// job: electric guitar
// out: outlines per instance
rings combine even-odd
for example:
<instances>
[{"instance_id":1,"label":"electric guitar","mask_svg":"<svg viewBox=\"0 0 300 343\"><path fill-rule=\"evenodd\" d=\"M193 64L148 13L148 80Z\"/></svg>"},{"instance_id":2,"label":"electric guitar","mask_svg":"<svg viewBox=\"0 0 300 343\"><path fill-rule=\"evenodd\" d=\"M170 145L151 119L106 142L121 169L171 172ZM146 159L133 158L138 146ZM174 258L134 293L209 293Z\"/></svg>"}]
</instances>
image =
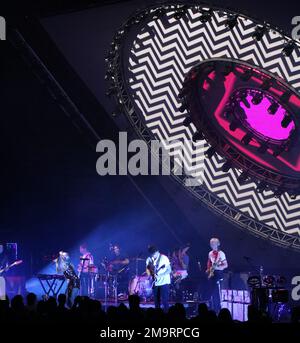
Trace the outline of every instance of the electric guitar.
<instances>
[{"instance_id":1,"label":"electric guitar","mask_svg":"<svg viewBox=\"0 0 300 343\"><path fill-rule=\"evenodd\" d=\"M217 261L213 263L212 263L211 267L206 271L208 274L208 279L212 278L214 275L215 269L220 266L221 266L223 262L221 261Z\"/></svg>"},{"instance_id":2,"label":"electric guitar","mask_svg":"<svg viewBox=\"0 0 300 343\"><path fill-rule=\"evenodd\" d=\"M160 270L165 268L165 264L161 266L156 270L154 265L152 264L148 264L147 268L146 266L146 271L147 275L152 277L152 287L154 286L157 279L157 274Z\"/></svg>"},{"instance_id":3,"label":"electric guitar","mask_svg":"<svg viewBox=\"0 0 300 343\"><path fill-rule=\"evenodd\" d=\"M0 269L0 275L5 272L9 270L9 269L22 263L23 263L23 260L18 260L14 262L8 266Z\"/></svg>"}]
</instances>

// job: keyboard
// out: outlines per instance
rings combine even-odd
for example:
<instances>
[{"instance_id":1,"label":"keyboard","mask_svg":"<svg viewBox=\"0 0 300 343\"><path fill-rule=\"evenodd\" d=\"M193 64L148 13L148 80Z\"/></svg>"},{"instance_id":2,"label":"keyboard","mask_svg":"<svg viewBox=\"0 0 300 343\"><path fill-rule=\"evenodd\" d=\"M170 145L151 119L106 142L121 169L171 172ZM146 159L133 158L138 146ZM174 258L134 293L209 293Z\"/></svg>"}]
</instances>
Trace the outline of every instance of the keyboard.
<instances>
[{"instance_id":1,"label":"keyboard","mask_svg":"<svg viewBox=\"0 0 300 343\"><path fill-rule=\"evenodd\" d=\"M64 275L58 274L38 274L37 277L41 280L63 280L65 279Z\"/></svg>"}]
</instances>

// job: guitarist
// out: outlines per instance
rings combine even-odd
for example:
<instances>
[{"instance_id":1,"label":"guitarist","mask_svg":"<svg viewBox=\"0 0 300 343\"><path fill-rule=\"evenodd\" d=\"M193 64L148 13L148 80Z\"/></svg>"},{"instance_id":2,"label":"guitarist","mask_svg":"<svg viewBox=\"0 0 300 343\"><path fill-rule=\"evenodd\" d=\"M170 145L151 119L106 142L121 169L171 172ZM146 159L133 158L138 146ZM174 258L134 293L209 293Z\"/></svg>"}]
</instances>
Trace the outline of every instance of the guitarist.
<instances>
[{"instance_id":1,"label":"guitarist","mask_svg":"<svg viewBox=\"0 0 300 343\"><path fill-rule=\"evenodd\" d=\"M155 308L160 308L162 302L163 310L167 313L169 306L169 289L171 281L170 275L172 271L169 259L166 255L161 254L157 248L151 245L148 249L150 255L146 261L146 272L153 277L153 291L155 306Z\"/></svg>"},{"instance_id":2,"label":"guitarist","mask_svg":"<svg viewBox=\"0 0 300 343\"><path fill-rule=\"evenodd\" d=\"M211 238L210 243L211 250L208 255L207 270L206 270L210 284L209 288L210 292L209 291L212 301L213 309L218 313L221 308L220 289L220 284L223 279L223 273L224 269L228 268L228 265L225 254L222 250L219 249L220 245L220 240L217 238Z\"/></svg>"},{"instance_id":3,"label":"guitarist","mask_svg":"<svg viewBox=\"0 0 300 343\"><path fill-rule=\"evenodd\" d=\"M0 300L5 300L6 296L5 285L5 274L4 270L8 267L9 263L8 258L4 250L4 245L0 243L0 271L2 270L4 272L0 272L0 296Z\"/></svg>"},{"instance_id":4,"label":"guitarist","mask_svg":"<svg viewBox=\"0 0 300 343\"><path fill-rule=\"evenodd\" d=\"M9 262L7 254L6 254L4 249L4 245L0 243L0 270L7 268L9 266Z\"/></svg>"}]
</instances>

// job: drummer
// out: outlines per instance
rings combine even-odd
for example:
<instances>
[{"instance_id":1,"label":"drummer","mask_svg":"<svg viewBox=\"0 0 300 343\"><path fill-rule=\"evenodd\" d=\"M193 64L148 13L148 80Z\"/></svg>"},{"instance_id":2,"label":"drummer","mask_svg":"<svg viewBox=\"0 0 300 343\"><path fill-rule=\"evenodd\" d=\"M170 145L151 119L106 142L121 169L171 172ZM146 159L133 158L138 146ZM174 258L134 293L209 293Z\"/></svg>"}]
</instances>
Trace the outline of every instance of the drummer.
<instances>
[{"instance_id":1,"label":"drummer","mask_svg":"<svg viewBox=\"0 0 300 343\"><path fill-rule=\"evenodd\" d=\"M110 245L110 253L109 266L110 272L115 273L119 273L119 274L126 270L129 264L129 259L126 254L122 253L121 250L120 246L117 244L113 244L115 245Z\"/></svg>"},{"instance_id":2,"label":"drummer","mask_svg":"<svg viewBox=\"0 0 300 343\"><path fill-rule=\"evenodd\" d=\"M189 265L189 256L187 255L187 251L188 251L190 247L188 244L187 246L183 248L178 248L180 247L175 248L172 254L171 259L172 270L174 271L183 270L188 271Z\"/></svg>"},{"instance_id":3,"label":"drummer","mask_svg":"<svg viewBox=\"0 0 300 343\"><path fill-rule=\"evenodd\" d=\"M121 250L120 246L117 244L111 244L110 247L110 257L108 267L109 270L112 274L117 275L118 287L118 294L123 295L127 294L129 278L128 274L129 266L129 259L126 254L124 254Z\"/></svg>"},{"instance_id":4,"label":"drummer","mask_svg":"<svg viewBox=\"0 0 300 343\"><path fill-rule=\"evenodd\" d=\"M182 292L184 287L184 283L187 277L188 277L189 261L189 257L187 253L190 247L189 245L186 246L180 249L179 247L175 248L171 256L172 276L173 276L172 281L173 286L175 291L175 295L176 301L181 301L183 296Z\"/></svg>"}]
</instances>

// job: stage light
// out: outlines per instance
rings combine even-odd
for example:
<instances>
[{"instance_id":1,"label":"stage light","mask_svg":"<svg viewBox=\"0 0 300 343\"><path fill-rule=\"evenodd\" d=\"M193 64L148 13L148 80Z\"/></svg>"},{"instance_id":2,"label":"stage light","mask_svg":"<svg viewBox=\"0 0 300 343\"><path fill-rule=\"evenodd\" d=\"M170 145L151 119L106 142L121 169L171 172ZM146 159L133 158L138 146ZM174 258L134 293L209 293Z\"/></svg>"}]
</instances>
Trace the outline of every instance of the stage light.
<instances>
[{"instance_id":1,"label":"stage light","mask_svg":"<svg viewBox=\"0 0 300 343\"><path fill-rule=\"evenodd\" d=\"M229 127L230 131L235 131L239 126L239 121L237 119L233 119L230 124Z\"/></svg>"},{"instance_id":2,"label":"stage light","mask_svg":"<svg viewBox=\"0 0 300 343\"><path fill-rule=\"evenodd\" d=\"M231 30L237 25L238 21L238 16L236 15L233 15L229 16L226 20L226 21L225 25Z\"/></svg>"},{"instance_id":3,"label":"stage light","mask_svg":"<svg viewBox=\"0 0 300 343\"><path fill-rule=\"evenodd\" d=\"M249 177L247 172L243 171L238 177L237 180L241 185L245 184L248 180Z\"/></svg>"},{"instance_id":4,"label":"stage light","mask_svg":"<svg viewBox=\"0 0 300 343\"><path fill-rule=\"evenodd\" d=\"M293 52L294 50L297 46L294 41L291 41L287 42L283 48L282 52L284 55L289 57Z\"/></svg>"},{"instance_id":5,"label":"stage light","mask_svg":"<svg viewBox=\"0 0 300 343\"><path fill-rule=\"evenodd\" d=\"M248 145L252 139L253 138L253 134L249 132L245 134L241 141L243 144Z\"/></svg>"},{"instance_id":6,"label":"stage light","mask_svg":"<svg viewBox=\"0 0 300 343\"><path fill-rule=\"evenodd\" d=\"M234 109L230 107L226 107L228 108L225 108L223 115L224 118L228 120L232 118L233 117L233 113Z\"/></svg>"},{"instance_id":7,"label":"stage light","mask_svg":"<svg viewBox=\"0 0 300 343\"><path fill-rule=\"evenodd\" d=\"M190 115L186 117L183 121L183 125L186 127L188 127L192 122L192 118Z\"/></svg>"},{"instance_id":8,"label":"stage light","mask_svg":"<svg viewBox=\"0 0 300 343\"><path fill-rule=\"evenodd\" d=\"M109 59L113 59L115 56L115 52L116 54L115 48L114 50L110 50L108 54L108 57Z\"/></svg>"},{"instance_id":9,"label":"stage light","mask_svg":"<svg viewBox=\"0 0 300 343\"><path fill-rule=\"evenodd\" d=\"M268 90L269 90L269 89L272 85L271 81L269 79L265 79L262 84L260 88L265 91Z\"/></svg>"},{"instance_id":10,"label":"stage light","mask_svg":"<svg viewBox=\"0 0 300 343\"><path fill-rule=\"evenodd\" d=\"M253 71L250 69L244 70L244 73L240 76L242 80L246 82L247 81L249 81L253 74Z\"/></svg>"},{"instance_id":11,"label":"stage light","mask_svg":"<svg viewBox=\"0 0 300 343\"><path fill-rule=\"evenodd\" d=\"M200 19L199 17L200 22L205 23L211 20L212 18L212 10L202 10L201 13Z\"/></svg>"},{"instance_id":12,"label":"stage light","mask_svg":"<svg viewBox=\"0 0 300 343\"><path fill-rule=\"evenodd\" d=\"M240 99L243 104L248 108L250 108L250 105L247 99L245 98L247 97L243 97Z\"/></svg>"},{"instance_id":13,"label":"stage light","mask_svg":"<svg viewBox=\"0 0 300 343\"><path fill-rule=\"evenodd\" d=\"M114 70L112 68L108 68L105 74L105 78L103 79L107 80L110 79L111 75L112 77L114 73Z\"/></svg>"},{"instance_id":14,"label":"stage light","mask_svg":"<svg viewBox=\"0 0 300 343\"><path fill-rule=\"evenodd\" d=\"M105 94L107 95L105 96L109 96L108 97L115 93L116 93L116 88L114 86L110 86L112 87L109 87Z\"/></svg>"},{"instance_id":15,"label":"stage light","mask_svg":"<svg viewBox=\"0 0 300 343\"><path fill-rule=\"evenodd\" d=\"M208 80L209 79L208 75L215 70L215 64L216 63L212 62L206 65L204 70L202 70L202 72L204 71L207 75Z\"/></svg>"},{"instance_id":16,"label":"stage light","mask_svg":"<svg viewBox=\"0 0 300 343\"><path fill-rule=\"evenodd\" d=\"M287 128L292 121L292 119L291 115L287 114L285 114L285 115L282 121L281 120L281 125L283 128Z\"/></svg>"},{"instance_id":17,"label":"stage light","mask_svg":"<svg viewBox=\"0 0 300 343\"><path fill-rule=\"evenodd\" d=\"M260 41L263 37L266 32L267 32L267 28L264 26L258 26L260 25L256 26L254 33L253 33L252 37L258 41Z\"/></svg>"},{"instance_id":18,"label":"stage light","mask_svg":"<svg viewBox=\"0 0 300 343\"><path fill-rule=\"evenodd\" d=\"M298 195L300 195L296 193L292 193L290 194L289 194L291 199L294 200L296 200Z\"/></svg>"},{"instance_id":19,"label":"stage light","mask_svg":"<svg viewBox=\"0 0 300 343\"><path fill-rule=\"evenodd\" d=\"M183 17L184 13L181 11L179 11L174 14L174 18L177 20L179 20Z\"/></svg>"},{"instance_id":20,"label":"stage light","mask_svg":"<svg viewBox=\"0 0 300 343\"><path fill-rule=\"evenodd\" d=\"M223 164L221 168L223 172L228 172L232 166L232 162L233 161L229 160L227 161Z\"/></svg>"},{"instance_id":21,"label":"stage light","mask_svg":"<svg viewBox=\"0 0 300 343\"><path fill-rule=\"evenodd\" d=\"M117 103L115 107L111 114L113 116L111 117L116 117L122 115L124 111L124 109L122 105L121 106L120 102Z\"/></svg>"},{"instance_id":22,"label":"stage light","mask_svg":"<svg viewBox=\"0 0 300 343\"><path fill-rule=\"evenodd\" d=\"M224 70L222 73L224 76L228 76L233 70L233 65L229 64L230 65L225 65Z\"/></svg>"},{"instance_id":23,"label":"stage light","mask_svg":"<svg viewBox=\"0 0 300 343\"><path fill-rule=\"evenodd\" d=\"M167 10L165 8L161 7L157 9L154 11L154 17L158 18L159 19L163 17L166 13Z\"/></svg>"},{"instance_id":24,"label":"stage light","mask_svg":"<svg viewBox=\"0 0 300 343\"><path fill-rule=\"evenodd\" d=\"M210 147L205 153L205 156L210 159L211 157L212 159L212 157L215 153L216 152L214 147Z\"/></svg>"},{"instance_id":25,"label":"stage light","mask_svg":"<svg viewBox=\"0 0 300 343\"><path fill-rule=\"evenodd\" d=\"M134 18L130 18L125 24L124 26L127 30L128 29L135 23L135 19Z\"/></svg>"},{"instance_id":26,"label":"stage light","mask_svg":"<svg viewBox=\"0 0 300 343\"><path fill-rule=\"evenodd\" d=\"M180 91L178 95L178 99L180 100L184 98L189 92L191 88L190 84L189 83L185 85Z\"/></svg>"},{"instance_id":27,"label":"stage light","mask_svg":"<svg viewBox=\"0 0 300 343\"><path fill-rule=\"evenodd\" d=\"M120 31L119 30L115 36L114 36L113 40L113 44L116 45L117 45L121 42L123 33Z\"/></svg>"},{"instance_id":28,"label":"stage light","mask_svg":"<svg viewBox=\"0 0 300 343\"><path fill-rule=\"evenodd\" d=\"M261 181L257 186L256 190L258 193L262 193L265 189L266 191L267 185L268 184L264 181Z\"/></svg>"},{"instance_id":29,"label":"stage light","mask_svg":"<svg viewBox=\"0 0 300 343\"><path fill-rule=\"evenodd\" d=\"M110 74L106 72L104 78L105 81L109 80L111 76Z\"/></svg>"},{"instance_id":30,"label":"stage light","mask_svg":"<svg viewBox=\"0 0 300 343\"><path fill-rule=\"evenodd\" d=\"M184 102L180 105L179 109L180 110L178 111L182 113L186 111L187 107L187 106L186 102Z\"/></svg>"},{"instance_id":31,"label":"stage light","mask_svg":"<svg viewBox=\"0 0 300 343\"><path fill-rule=\"evenodd\" d=\"M174 18L177 20L179 20L185 15L187 7L188 6L184 5L182 6L178 6L178 7L175 11Z\"/></svg>"},{"instance_id":32,"label":"stage light","mask_svg":"<svg viewBox=\"0 0 300 343\"><path fill-rule=\"evenodd\" d=\"M291 93L289 92L285 92L280 96L280 100L285 103L288 103L291 96Z\"/></svg>"},{"instance_id":33,"label":"stage light","mask_svg":"<svg viewBox=\"0 0 300 343\"><path fill-rule=\"evenodd\" d=\"M267 149L268 149L268 145L266 143L262 143L257 150L260 154L262 154L266 153Z\"/></svg>"},{"instance_id":34,"label":"stage light","mask_svg":"<svg viewBox=\"0 0 300 343\"><path fill-rule=\"evenodd\" d=\"M254 105L257 105L261 103L263 99L263 94L261 93L256 92L251 101Z\"/></svg>"},{"instance_id":35,"label":"stage light","mask_svg":"<svg viewBox=\"0 0 300 343\"><path fill-rule=\"evenodd\" d=\"M193 140L191 141L196 142L200 140L203 140L204 138L203 133L198 131L197 131L193 134L192 139Z\"/></svg>"},{"instance_id":36,"label":"stage light","mask_svg":"<svg viewBox=\"0 0 300 343\"><path fill-rule=\"evenodd\" d=\"M242 102L243 103L245 107L249 108L251 107L250 104L247 99L247 92L243 92L239 93L238 97L238 101Z\"/></svg>"},{"instance_id":37,"label":"stage light","mask_svg":"<svg viewBox=\"0 0 300 343\"><path fill-rule=\"evenodd\" d=\"M144 18L144 16L142 15L138 15L140 16L136 16L134 19L134 24L139 24Z\"/></svg>"},{"instance_id":38,"label":"stage light","mask_svg":"<svg viewBox=\"0 0 300 343\"><path fill-rule=\"evenodd\" d=\"M286 147L284 146L286 145L282 144L279 146L275 149L274 148L273 155L275 157L279 156L282 152L284 152Z\"/></svg>"},{"instance_id":39,"label":"stage light","mask_svg":"<svg viewBox=\"0 0 300 343\"><path fill-rule=\"evenodd\" d=\"M284 193L284 189L281 187L277 187L273 192L273 193L275 197L276 198L280 198L283 193Z\"/></svg>"},{"instance_id":40,"label":"stage light","mask_svg":"<svg viewBox=\"0 0 300 343\"><path fill-rule=\"evenodd\" d=\"M267 111L269 112L267 113L274 115L277 111L279 107L279 104L275 102L273 102L269 107Z\"/></svg>"}]
</instances>

